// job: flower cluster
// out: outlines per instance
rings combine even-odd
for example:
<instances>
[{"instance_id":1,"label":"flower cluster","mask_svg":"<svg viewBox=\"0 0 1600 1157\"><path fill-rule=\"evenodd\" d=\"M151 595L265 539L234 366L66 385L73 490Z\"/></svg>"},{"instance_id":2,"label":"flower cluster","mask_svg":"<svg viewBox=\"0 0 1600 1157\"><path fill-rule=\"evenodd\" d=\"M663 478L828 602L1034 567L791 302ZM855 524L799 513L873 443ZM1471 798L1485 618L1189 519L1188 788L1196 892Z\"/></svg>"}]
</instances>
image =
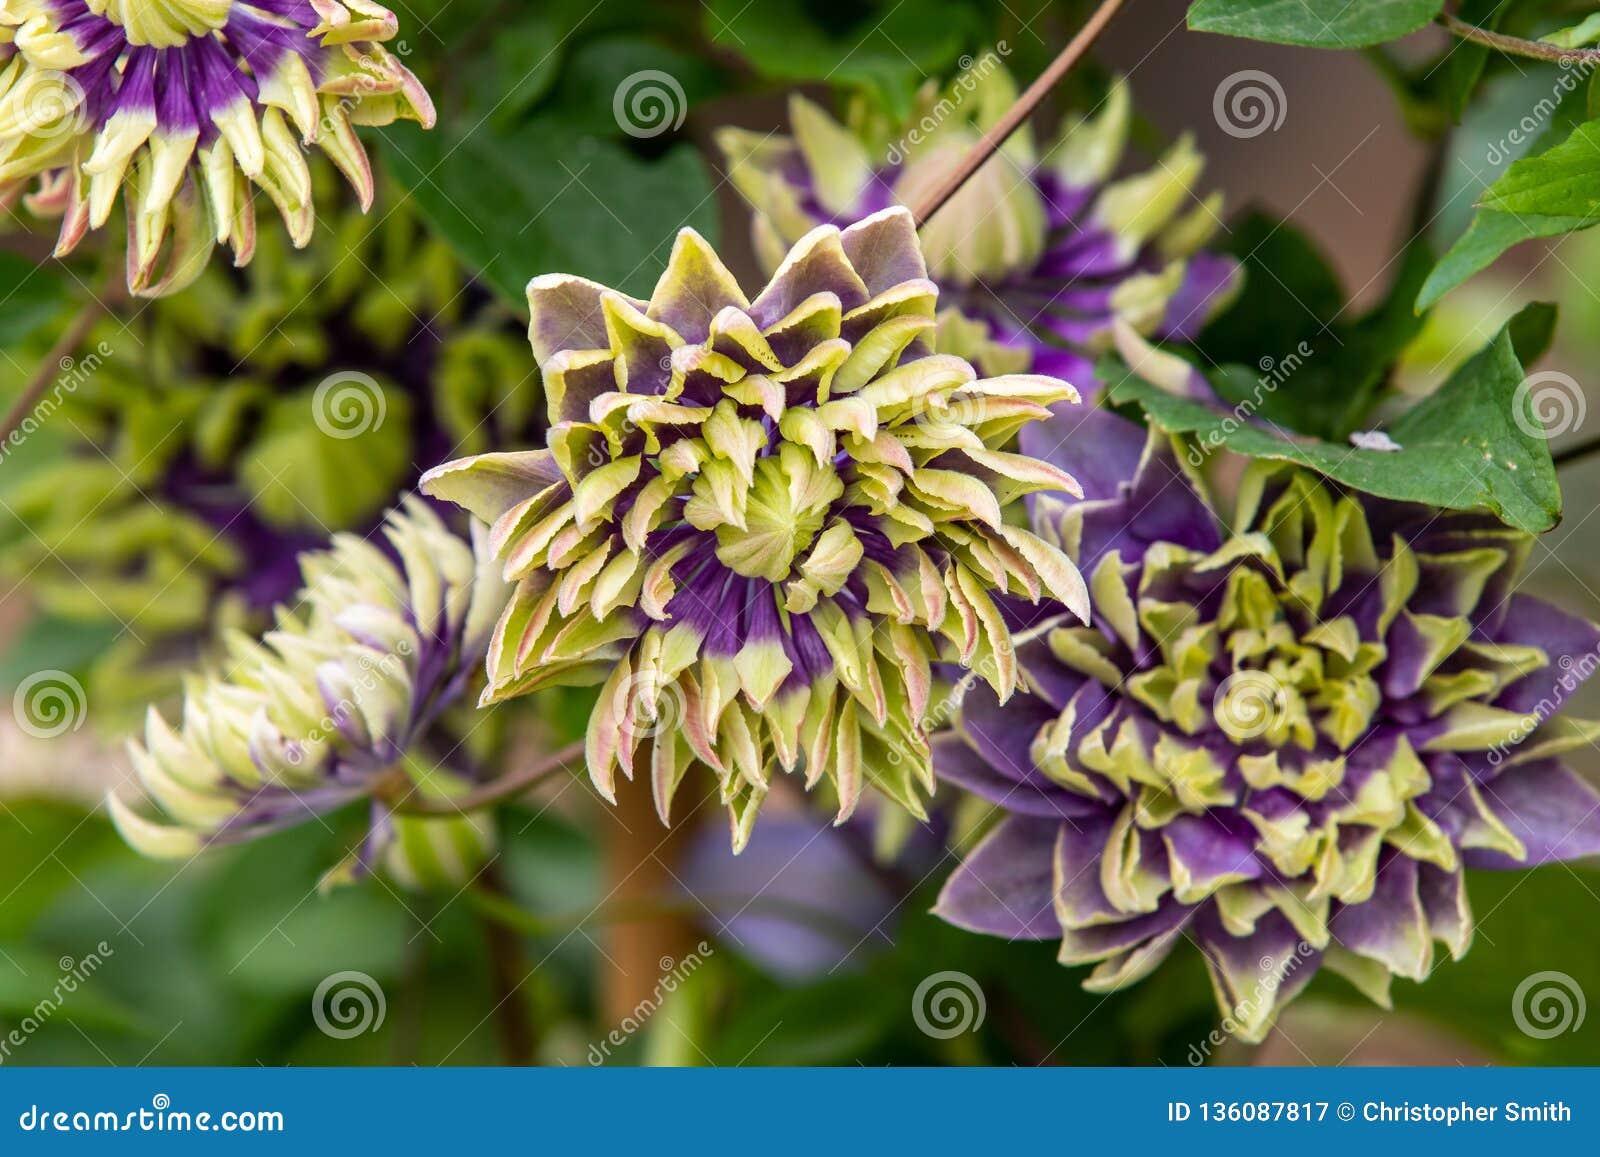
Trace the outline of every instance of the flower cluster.
<instances>
[{"instance_id":1,"label":"flower cluster","mask_svg":"<svg viewBox=\"0 0 1600 1157\"><path fill-rule=\"evenodd\" d=\"M159 858L187 858L210 844L251 838L372 797L371 823L365 842L335 874L344 875L381 866L406 883L430 884L457 880L487 852L492 829L481 814L427 820L395 814L380 796L419 794L446 798L463 790L466 782L431 745L442 713L460 698L476 671L505 594L493 563L455 535L419 500L413 499L384 525L388 550L353 535L337 536L330 549L301 556L306 583L295 606L280 609L277 628L259 640L236 634L230 641L231 671L190 685L179 730L151 709L143 744L129 744L133 765L146 793L166 817L150 819L113 794L107 804L118 829L135 850Z\"/></svg>"},{"instance_id":2,"label":"flower cluster","mask_svg":"<svg viewBox=\"0 0 1600 1157\"><path fill-rule=\"evenodd\" d=\"M90 670L97 723L124 723L121 710L175 694L179 673L209 657L219 623L257 632L300 585L296 554L323 545L332 532L372 532L395 494L413 487L424 463L537 438L542 422L536 367L514 313L475 287L443 242L431 237L403 202L388 202L382 214L338 213L324 243L294 252L281 234L265 234L253 265L239 272L213 263L189 289L148 304L132 326L109 319L96 328L61 404L62 453L11 487L6 502L27 531L0 560L0 571L56 615L115 626L121 633ZM376 275L383 288L369 293L367 278Z\"/></svg>"},{"instance_id":3,"label":"flower cluster","mask_svg":"<svg viewBox=\"0 0 1600 1157\"><path fill-rule=\"evenodd\" d=\"M845 229L821 226L800 239L752 302L701 236L684 229L650 301L639 301L576 277L544 276L530 284L531 336L550 407L549 450L477 456L430 471L424 489L465 506L492 526L490 540L516 590L489 649L489 703L558 683L604 683L588 731L588 767L600 792L613 796L617 768L632 777L637 747L651 739L650 778L662 816L687 769L697 761L716 772L740 847L777 767L833 784L844 817L869 785L916 813L932 783L926 721L935 662L948 658L981 671L1002 699L1017 686L1013 642L993 596L1056 600L1087 617L1083 579L1061 551L1002 518L1003 507L1027 493L1078 490L1065 471L999 447L1076 392L1062 380L1025 374L982 379L965 360L929 352L937 301L908 212L889 208Z\"/></svg>"},{"instance_id":4,"label":"flower cluster","mask_svg":"<svg viewBox=\"0 0 1600 1157\"><path fill-rule=\"evenodd\" d=\"M1147 172L1113 181L1129 134L1130 100L1125 83L1116 84L1096 117L1072 119L1041 158L1027 129L1018 132L921 230L930 273L942 290L938 350L968 357L988 373L1031 371L1064 377L1087 391L1095 389L1094 362L1111 342L1113 323L1119 319L1147 336L1188 341L1231 296L1240 280L1238 262L1203 249L1220 224L1220 198L1197 199L1194 189L1205 163L1189 139L1180 140ZM772 267L792 241L820 222L844 224L893 203L914 203L953 168L1016 94L1010 77L998 67L983 79L937 99L926 93L919 123L930 127L890 147L881 163L865 140L800 95L790 99L792 138L728 128L717 135L731 180L753 207L756 252Z\"/></svg>"},{"instance_id":5,"label":"flower cluster","mask_svg":"<svg viewBox=\"0 0 1600 1157\"><path fill-rule=\"evenodd\" d=\"M1260 1040L1278 1010L1324 963L1385 1004L1392 977L1426 978L1438 940L1459 957L1473 934L1462 868L1532 865L1600 852L1600 795L1559 760L1563 752L1592 743L1600 727L1557 716L1561 702L1600 662L1600 630L1514 589L1532 539L1485 516L1455 514L1358 495L1284 463L1255 462L1243 478L1230 533L1181 472L1169 439L1102 412L1058 446L1045 428L1035 443L1068 469L1084 458L1085 501L1069 507L1042 496L1033 503L1035 529L1058 540L1088 575L1096 613L1089 627L1060 622L1025 645L1018 656L1028 691L1003 708L976 687L966 693L958 730L935 753L939 773L1009 812L945 886L938 912L960 926L1012 937L1061 937L1060 961L1097 964L1085 986L1107 992L1145 977L1183 937L1204 952L1221 1006L1248 1040Z\"/></svg>"},{"instance_id":6,"label":"flower cluster","mask_svg":"<svg viewBox=\"0 0 1600 1157\"><path fill-rule=\"evenodd\" d=\"M433 125L433 105L415 77L383 45L398 32L395 15L370 0L3 0L0 17L0 200L13 201L35 182L31 208L63 217L57 253L70 253L89 230L105 225L124 187L128 228L127 279L130 291L154 297L181 288L199 274L216 244L230 244L238 265L250 261L256 238L252 183L274 201L296 246L309 240L315 221L311 173L302 149L315 144L347 176L366 208L373 195L373 174L354 125L386 125L402 117Z\"/></svg>"}]
</instances>

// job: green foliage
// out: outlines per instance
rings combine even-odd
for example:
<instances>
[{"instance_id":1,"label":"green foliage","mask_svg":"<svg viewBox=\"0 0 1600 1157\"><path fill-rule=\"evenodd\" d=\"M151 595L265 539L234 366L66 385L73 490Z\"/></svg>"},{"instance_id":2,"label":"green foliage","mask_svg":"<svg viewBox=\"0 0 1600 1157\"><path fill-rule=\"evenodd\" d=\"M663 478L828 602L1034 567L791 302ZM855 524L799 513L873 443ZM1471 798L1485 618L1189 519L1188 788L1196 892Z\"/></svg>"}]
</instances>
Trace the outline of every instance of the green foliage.
<instances>
[{"instance_id":1,"label":"green foliage","mask_svg":"<svg viewBox=\"0 0 1600 1157\"><path fill-rule=\"evenodd\" d=\"M654 162L643 161L618 144L573 134L541 119L508 131L487 124L472 131L448 128L395 134L399 158L394 170L430 223L505 300L522 306L527 281L541 273L574 272L631 293L648 295L679 227L689 225L713 237L716 231L716 208L706 166L691 147L675 146Z\"/></svg>"},{"instance_id":2,"label":"green foliage","mask_svg":"<svg viewBox=\"0 0 1600 1157\"><path fill-rule=\"evenodd\" d=\"M1429 24L1443 8L1443 0L1330 0L1198 0L1189 7L1188 22L1191 29L1279 43L1326 48L1354 48L1377 44L1404 36Z\"/></svg>"},{"instance_id":3,"label":"green foliage","mask_svg":"<svg viewBox=\"0 0 1600 1157\"><path fill-rule=\"evenodd\" d=\"M1348 444L1292 438L1249 421L1237 412L1224 414L1211 406L1171 395L1159 387L1127 375L1112 388L1113 402L1138 402L1152 419L1174 432L1188 435L1199 456L1221 445L1239 454L1298 462L1346 484L1383 497L1460 510L1486 508L1513 526L1533 533L1548 530L1560 519L1561 499L1547 441L1523 429L1531 417L1515 414L1517 388L1524 376L1513 341L1513 325L1508 325L1493 341L1456 372L1445 385L1390 425L1385 432L1401 447L1395 451L1364 449Z\"/></svg>"},{"instance_id":4,"label":"green foliage","mask_svg":"<svg viewBox=\"0 0 1600 1157\"><path fill-rule=\"evenodd\" d=\"M767 0L753 5L741 0L711 0L705 5L704 28L712 42L745 58L763 77L786 82L825 80L837 85L867 88L884 101L895 119L904 118L911 110L911 97L926 78L949 72L962 52L984 43L986 21L979 6L959 0L935 0L917 5L881 0L830 8L797 0Z\"/></svg>"},{"instance_id":5,"label":"green foliage","mask_svg":"<svg viewBox=\"0 0 1600 1157\"><path fill-rule=\"evenodd\" d=\"M1233 227L1228 248L1240 258L1246 269L1245 287L1238 300L1201 335L1198 349L1217 370L1211 375L1218 394L1228 403L1250 402L1260 418L1306 434L1338 442L1363 425L1395 359L1421 328L1410 306L1431 260L1421 242L1415 243L1400 257L1387 298L1366 314L1352 319L1339 278L1313 243L1290 224L1255 213ZM1294 378L1281 389L1261 386L1290 373Z\"/></svg>"}]
</instances>

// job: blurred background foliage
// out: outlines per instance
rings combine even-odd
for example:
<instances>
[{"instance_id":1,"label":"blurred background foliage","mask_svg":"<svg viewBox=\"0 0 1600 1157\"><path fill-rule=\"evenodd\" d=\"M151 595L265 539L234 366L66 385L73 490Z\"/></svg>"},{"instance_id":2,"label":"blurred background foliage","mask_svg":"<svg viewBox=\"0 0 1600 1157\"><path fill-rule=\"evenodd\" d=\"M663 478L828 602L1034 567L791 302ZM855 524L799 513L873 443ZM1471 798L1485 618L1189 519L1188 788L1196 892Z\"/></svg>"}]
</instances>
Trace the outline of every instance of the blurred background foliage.
<instances>
[{"instance_id":1,"label":"blurred background foliage","mask_svg":"<svg viewBox=\"0 0 1600 1157\"><path fill-rule=\"evenodd\" d=\"M431 134L406 126L373 143L385 180L371 218L328 208L308 251L296 254L266 229L254 267L215 270L177 299L123 310L95 330L108 364L0 465L0 681L9 689L43 668L70 672L88 688L88 723L46 744L7 724L0 732L0 1028L22 1024L68 966L103 941L113 950L100 970L7 1059L20 1064L474 1064L500 1059L486 920L511 924L536 972L524 991L542 1062L587 1065L612 1028L597 1009L599 868L593 834L607 813L579 781L499 813L503 877L517 912L496 912L480 894L404 895L378 878L321 895L316 880L362 822L312 824L173 869L132 856L94 808L128 768L111 741L205 649L218 622L255 623L283 587L287 558L338 529L363 529L444 454L538 440L537 377L520 336L523 285L536 273L565 270L646 294L678 226L687 222L748 260L744 212L711 161L710 132L723 123L778 129L789 89L902 117L921 86L1002 40L1015 75L1033 77L1086 13L1083 3L968 0L720 0L667 4L634 0L398 0L403 54L435 93L441 122ZM1045 944L1011 944L958 932L925 914L949 864L950 830L921 832L896 862L873 857L871 832L830 832L796 801L764 843L761 829L735 871L715 823L691 857L710 954L659 1010L606 1055L607 1063L842 1064L1503 1062L1569 1064L1600 1062L1596 1025L1541 1041L1517 1031L1508 1011L1525 976L1555 968L1600 994L1600 921L1572 918L1600 901L1600 873L1580 864L1474 878L1478 939L1464 962L1440 964L1426 986L1398 983L1391 1015L1324 973L1258 1051L1223 1041L1200 959L1178 952L1149 983L1109 998L1083 992ZM1145 154L1187 126L1225 147L1210 180L1229 195L1229 247L1251 266L1251 289L1198 343L1215 362L1250 365L1303 339L1337 347L1286 399L1337 433L1351 394L1422 396L1529 300L1556 300L1564 311L1553 362L1591 367L1600 355L1600 241L1580 233L1544 262L1518 251L1419 319L1409 308L1432 261L1470 225L1475 197L1518 153L1496 145L1556 81L1555 67L1467 52L1437 67L1446 42L1427 35L1367 53L1362 90L1410 135L1394 190L1349 186L1425 224L1431 251L1351 270L1351 249L1395 246L1372 221L1338 220L1279 193L1262 207L1252 166L1273 166L1280 136L1254 141L1248 157L1215 140L1193 70L1273 67L1308 84L1335 57L1183 32L1183 4L1156 4L1128 16L1105 54L1152 106L1188 112L1139 124ZM0 385L14 393L62 328L77 288L94 275L88 254L63 267L0 251ZM388 421L354 446L304 427L303 394L329 375L354 370L391 384ZM1600 533L1582 514L1541 541L1534 585L1595 616ZM382 1028L345 1041L317 1029L309 1002L322 978L347 969L372 975L389 997ZM919 984L944 969L975 977L988 1002L981 1029L943 1041L919 1031L909 1012ZM648 138L622 132L612 102L626 78L651 70L669 75L684 92L683 123ZM585 696L563 692L511 722L525 744L550 747L580 733ZM1559 28L1557 5L1507 4L1504 27ZM252 507L252 536L217 534L212 502ZM1110 71L1084 67L1061 90L1060 107L1093 96ZM1346 110L1291 88L1292 107L1336 123ZM1586 118L1588 94L1578 90L1549 131ZM800 899L764 914L755 893ZM1593 463L1563 481L1593 490Z\"/></svg>"}]
</instances>

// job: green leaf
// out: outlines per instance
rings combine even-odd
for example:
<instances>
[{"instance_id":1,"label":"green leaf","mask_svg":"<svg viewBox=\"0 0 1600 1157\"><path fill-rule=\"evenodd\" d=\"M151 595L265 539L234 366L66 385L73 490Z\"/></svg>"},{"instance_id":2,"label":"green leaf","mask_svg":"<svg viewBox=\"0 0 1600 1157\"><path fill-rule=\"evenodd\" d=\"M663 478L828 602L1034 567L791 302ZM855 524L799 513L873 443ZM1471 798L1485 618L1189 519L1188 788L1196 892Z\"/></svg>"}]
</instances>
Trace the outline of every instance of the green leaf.
<instances>
[{"instance_id":1,"label":"green leaf","mask_svg":"<svg viewBox=\"0 0 1600 1157\"><path fill-rule=\"evenodd\" d=\"M671 131L692 106L717 94L724 85L720 71L708 61L638 36L616 35L593 39L573 51L550 102L550 112L559 112L563 129L609 136L628 131L630 125L651 137Z\"/></svg>"},{"instance_id":2,"label":"green leaf","mask_svg":"<svg viewBox=\"0 0 1600 1157\"><path fill-rule=\"evenodd\" d=\"M114 965L115 946L104 957L92 947L80 957L65 955L58 957L30 944L0 943L0 1019L13 1027L28 1021L41 1028L58 1021L86 1028L138 1032L155 1035L134 1010L108 992L105 985L96 983L95 976L104 965Z\"/></svg>"},{"instance_id":3,"label":"green leaf","mask_svg":"<svg viewBox=\"0 0 1600 1157\"><path fill-rule=\"evenodd\" d=\"M38 266L17 254L0 249L0 344L10 349L61 315L70 297L64 278L56 265Z\"/></svg>"},{"instance_id":4,"label":"green leaf","mask_svg":"<svg viewBox=\"0 0 1600 1157\"><path fill-rule=\"evenodd\" d=\"M1171 395L1160 388L1129 375L1112 388L1112 402L1139 402L1151 419L1170 431L1189 435L1200 454L1223 446L1244 456L1280 459L1300 463L1347 485L1383 497L1457 510L1486 508L1513 527L1536 533L1552 528L1560 518L1561 500L1547 440L1525 430L1514 416L1514 397L1524 375L1513 345L1513 321L1436 391L1386 429L1401 449L1396 451L1365 450L1349 444L1296 440L1243 419L1237 411L1224 414L1212 406Z\"/></svg>"},{"instance_id":5,"label":"green leaf","mask_svg":"<svg viewBox=\"0 0 1600 1157\"><path fill-rule=\"evenodd\" d=\"M1541 38L1542 42L1568 49L1578 49L1600 41L1600 11L1589 15L1578 24L1549 34Z\"/></svg>"},{"instance_id":6,"label":"green leaf","mask_svg":"<svg viewBox=\"0 0 1600 1157\"><path fill-rule=\"evenodd\" d=\"M649 295L679 227L691 226L716 241L716 205L706 168L690 145L675 146L653 161L642 160L616 144L574 135L541 117L511 131L487 125L468 131L403 129L390 135L399 156L391 167L420 210L467 264L509 302L524 309L526 282L544 273L576 273L636 295Z\"/></svg>"},{"instance_id":7,"label":"green leaf","mask_svg":"<svg viewBox=\"0 0 1600 1157\"><path fill-rule=\"evenodd\" d=\"M1280 0L1199 0L1189 7L1188 22L1191 29L1278 43L1329 48L1352 48L1372 45L1402 37L1429 24L1443 8L1442 0Z\"/></svg>"},{"instance_id":8,"label":"green leaf","mask_svg":"<svg viewBox=\"0 0 1600 1157\"><path fill-rule=\"evenodd\" d=\"M787 82L822 81L838 86L858 86L874 90L889 104L892 115L902 118L910 112L912 94L927 77L945 73L964 49L980 42L986 31L971 7L956 0L930 0L915 5L886 0L829 7L798 0L710 0L705 5L704 30L714 43L747 59L763 76Z\"/></svg>"},{"instance_id":9,"label":"green leaf","mask_svg":"<svg viewBox=\"0 0 1600 1157\"><path fill-rule=\"evenodd\" d=\"M1567 139L1540 154L1516 161L1485 193L1478 203L1484 208L1515 214L1579 218L1591 224L1600 219L1600 121L1589 121L1578 126Z\"/></svg>"},{"instance_id":10,"label":"green leaf","mask_svg":"<svg viewBox=\"0 0 1600 1157\"><path fill-rule=\"evenodd\" d=\"M549 92L556 80L564 59L563 52L570 30L549 7L536 6L518 13L517 18L502 24L495 32L490 53L498 103L495 115L503 122L518 118Z\"/></svg>"},{"instance_id":11,"label":"green leaf","mask_svg":"<svg viewBox=\"0 0 1600 1157\"><path fill-rule=\"evenodd\" d=\"M1285 223L1257 214L1237 226L1230 243L1246 266L1245 288L1238 301L1202 334L1197 346L1216 370L1212 383L1223 400L1237 404L1249 398L1257 416L1301 433L1337 440L1359 427L1387 378L1388 368L1421 327L1411 305L1433 259L1422 242L1414 243L1400 258L1400 268L1383 303L1355 321L1341 320L1347 311L1342 288L1330 266L1309 240Z\"/></svg>"},{"instance_id":12,"label":"green leaf","mask_svg":"<svg viewBox=\"0 0 1600 1157\"><path fill-rule=\"evenodd\" d=\"M1454 121L1459 122L1475 87L1481 78L1489 57L1488 46L1473 41L1453 40L1447 46L1441 67L1441 89ZM1467 0L1458 13L1461 19L1491 32L1498 27L1509 6L1502 0Z\"/></svg>"},{"instance_id":13,"label":"green leaf","mask_svg":"<svg viewBox=\"0 0 1600 1157\"><path fill-rule=\"evenodd\" d=\"M1589 228L1595 221L1577 217L1523 215L1481 210L1463 234L1442 257L1427 278L1418 296L1415 307L1418 312L1428 309L1449 292L1491 265L1506 251L1526 240L1556 236Z\"/></svg>"}]
</instances>

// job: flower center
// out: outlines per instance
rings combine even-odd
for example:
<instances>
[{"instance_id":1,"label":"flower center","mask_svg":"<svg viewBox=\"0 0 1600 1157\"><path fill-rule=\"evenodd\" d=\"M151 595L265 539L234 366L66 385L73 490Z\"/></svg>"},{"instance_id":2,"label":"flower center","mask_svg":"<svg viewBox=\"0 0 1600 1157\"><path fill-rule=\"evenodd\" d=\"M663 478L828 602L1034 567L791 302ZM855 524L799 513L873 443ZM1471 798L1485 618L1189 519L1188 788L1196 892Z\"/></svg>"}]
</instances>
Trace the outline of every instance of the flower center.
<instances>
[{"instance_id":1,"label":"flower center","mask_svg":"<svg viewBox=\"0 0 1600 1157\"><path fill-rule=\"evenodd\" d=\"M803 456L809 453L794 445L783 445L778 454L757 459L745 510L745 529L725 523L717 528L717 555L724 564L741 575L777 582L790 578L795 559L811 546L822 526L830 506L844 491L838 475L806 469Z\"/></svg>"},{"instance_id":2,"label":"flower center","mask_svg":"<svg viewBox=\"0 0 1600 1157\"><path fill-rule=\"evenodd\" d=\"M130 44L160 47L178 47L196 37L209 34L224 27L234 0L86 0L90 9L121 27Z\"/></svg>"}]
</instances>

